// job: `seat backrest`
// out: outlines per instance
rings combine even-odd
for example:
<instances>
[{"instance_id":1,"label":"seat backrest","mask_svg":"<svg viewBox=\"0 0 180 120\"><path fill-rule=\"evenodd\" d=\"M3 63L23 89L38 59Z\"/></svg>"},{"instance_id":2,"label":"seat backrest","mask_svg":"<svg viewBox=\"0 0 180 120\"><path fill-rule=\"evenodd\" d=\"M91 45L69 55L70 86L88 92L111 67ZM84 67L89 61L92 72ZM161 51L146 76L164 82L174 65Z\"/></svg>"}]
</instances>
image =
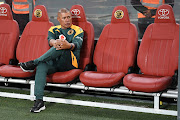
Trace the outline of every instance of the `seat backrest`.
<instances>
[{"instance_id":1,"label":"seat backrest","mask_svg":"<svg viewBox=\"0 0 180 120\"><path fill-rule=\"evenodd\" d=\"M0 7L0 27L1 25L0 34L0 63L7 64L9 64L10 59L15 59L15 52L16 48L19 38L19 28L18 24L14 19L13 21L12 12L10 6L7 4L1 4Z\"/></svg>"},{"instance_id":2,"label":"seat backrest","mask_svg":"<svg viewBox=\"0 0 180 120\"><path fill-rule=\"evenodd\" d=\"M72 22L73 24L78 26L82 28L84 32L83 44L82 45L80 57L79 67L83 69L84 69L86 65L92 63L92 58L94 46L94 28L92 24L88 21L87 22L85 12L83 6L79 5L73 5L70 10L72 15Z\"/></svg>"},{"instance_id":3,"label":"seat backrest","mask_svg":"<svg viewBox=\"0 0 180 120\"><path fill-rule=\"evenodd\" d=\"M179 35L179 25L176 23L172 7L169 5L162 5L158 7L156 14L155 20L153 24L149 25L147 29L146 30L141 43L138 54L138 65L140 68L142 73L149 75L162 76L173 76L176 69L177 71L178 67L178 63Z\"/></svg>"},{"instance_id":4,"label":"seat backrest","mask_svg":"<svg viewBox=\"0 0 180 120\"><path fill-rule=\"evenodd\" d=\"M49 19L46 8L42 5L39 5L34 8L34 9L32 17L32 21L29 22L26 26L23 32L17 47L17 53L16 51L17 58L19 61L20 62L24 62L38 58L40 56L46 52L50 47L49 47L47 38L48 36L48 31L51 26L53 26L53 23L50 22Z\"/></svg>"},{"instance_id":5,"label":"seat backrest","mask_svg":"<svg viewBox=\"0 0 180 120\"><path fill-rule=\"evenodd\" d=\"M118 72L122 72L126 73L128 72L128 68L134 65L138 42L138 35L136 26L130 22L127 8L124 6L116 6L112 12L111 23L105 26L101 34L96 46L94 54L94 62L97 67L97 71L104 72L111 72L115 73Z\"/></svg>"}]
</instances>

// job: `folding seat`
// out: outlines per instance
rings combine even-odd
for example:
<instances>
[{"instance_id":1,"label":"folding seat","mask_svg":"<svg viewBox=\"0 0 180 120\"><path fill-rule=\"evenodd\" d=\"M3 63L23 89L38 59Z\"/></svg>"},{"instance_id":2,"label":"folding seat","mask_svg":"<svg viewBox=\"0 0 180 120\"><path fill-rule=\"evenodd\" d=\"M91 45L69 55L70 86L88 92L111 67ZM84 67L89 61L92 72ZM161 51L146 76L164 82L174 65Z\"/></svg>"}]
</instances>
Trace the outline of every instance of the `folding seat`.
<instances>
[{"instance_id":1,"label":"folding seat","mask_svg":"<svg viewBox=\"0 0 180 120\"><path fill-rule=\"evenodd\" d=\"M7 64L12 64L15 59L15 52L16 48L19 38L19 28L18 24L14 19L13 21L12 12L10 6L7 4L1 4L0 7L0 27L1 25L0 34L0 66Z\"/></svg>"},{"instance_id":2,"label":"folding seat","mask_svg":"<svg viewBox=\"0 0 180 120\"><path fill-rule=\"evenodd\" d=\"M47 42L48 33L48 29L54 24L50 22L48 16L45 6L41 5L39 5L34 8L34 9L32 17L32 21L29 22L26 26L18 43L17 49L16 52L16 56L20 63L21 62L26 62L37 58L46 52L49 48L48 41ZM0 68L0 75L4 77L17 77L22 78L29 77L34 75L34 73L27 72L23 72L19 66L13 65L5 65L1 67Z\"/></svg>"},{"instance_id":3,"label":"folding seat","mask_svg":"<svg viewBox=\"0 0 180 120\"><path fill-rule=\"evenodd\" d=\"M97 71L86 71L80 74L80 80L85 86L98 87L113 87L119 84L122 80L122 79L134 65L136 54L138 42L137 28L134 24L130 23L130 21L127 8L124 6L116 6L112 12L111 23L105 26L101 34L96 46L94 53L94 63L97 67Z\"/></svg>"},{"instance_id":4,"label":"folding seat","mask_svg":"<svg viewBox=\"0 0 180 120\"><path fill-rule=\"evenodd\" d=\"M72 14L72 22L73 24L78 26L82 28L84 32L83 44L82 45L80 56L79 69L74 69L69 71L61 72L57 72L48 76L47 82L60 83L65 83L74 82L78 76L82 73L86 66L87 69L87 65L92 63L92 57L94 46L94 30L93 26L90 22L86 20L86 17L85 12L83 6L79 5L73 5L70 10Z\"/></svg>"},{"instance_id":5,"label":"folding seat","mask_svg":"<svg viewBox=\"0 0 180 120\"><path fill-rule=\"evenodd\" d=\"M175 73L176 70L178 70L178 65L179 33L179 25L176 23L172 7L168 5L163 5L158 7L154 23L148 26L143 37L138 53L137 59L138 65L142 73L143 74L128 74L128 75L124 77L123 81L125 86L129 89L133 91L152 92L157 92L165 90L170 85L172 81L172 77Z\"/></svg>"}]
</instances>

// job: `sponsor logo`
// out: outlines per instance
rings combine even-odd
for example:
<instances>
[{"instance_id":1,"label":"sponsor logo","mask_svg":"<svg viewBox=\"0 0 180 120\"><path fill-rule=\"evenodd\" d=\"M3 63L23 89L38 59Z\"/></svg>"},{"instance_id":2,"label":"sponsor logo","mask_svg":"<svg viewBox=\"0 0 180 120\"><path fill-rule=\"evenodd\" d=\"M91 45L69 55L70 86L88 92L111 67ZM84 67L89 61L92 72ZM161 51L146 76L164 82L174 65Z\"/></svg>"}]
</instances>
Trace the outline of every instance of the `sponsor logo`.
<instances>
[{"instance_id":1,"label":"sponsor logo","mask_svg":"<svg viewBox=\"0 0 180 120\"><path fill-rule=\"evenodd\" d=\"M59 39L63 39L66 40L66 38L62 33L59 37Z\"/></svg>"},{"instance_id":2,"label":"sponsor logo","mask_svg":"<svg viewBox=\"0 0 180 120\"><path fill-rule=\"evenodd\" d=\"M40 9L36 9L34 12L34 16L38 18L41 18L42 16L42 11Z\"/></svg>"},{"instance_id":3,"label":"sponsor logo","mask_svg":"<svg viewBox=\"0 0 180 120\"><path fill-rule=\"evenodd\" d=\"M169 15L169 10L165 9L160 9L158 12L158 16L159 14L158 19L170 19L168 15Z\"/></svg>"},{"instance_id":4,"label":"sponsor logo","mask_svg":"<svg viewBox=\"0 0 180 120\"><path fill-rule=\"evenodd\" d=\"M78 9L74 9L71 11L72 17L73 18L81 18L80 15L80 10Z\"/></svg>"},{"instance_id":5,"label":"sponsor logo","mask_svg":"<svg viewBox=\"0 0 180 120\"><path fill-rule=\"evenodd\" d=\"M0 16L7 16L7 9L4 7L0 7Z\"/></svg>"},{"instance_id":6,"label":"sponsor logo","mask_svg":"<svg viewBox=\"0 0 180 120\"><path fill-rule=\"evenodd\" d=\"M124 16L124 12L121 10L117 10L114 14L114 15L116 19L122 19Z\"/></svg>"}]
</instances>

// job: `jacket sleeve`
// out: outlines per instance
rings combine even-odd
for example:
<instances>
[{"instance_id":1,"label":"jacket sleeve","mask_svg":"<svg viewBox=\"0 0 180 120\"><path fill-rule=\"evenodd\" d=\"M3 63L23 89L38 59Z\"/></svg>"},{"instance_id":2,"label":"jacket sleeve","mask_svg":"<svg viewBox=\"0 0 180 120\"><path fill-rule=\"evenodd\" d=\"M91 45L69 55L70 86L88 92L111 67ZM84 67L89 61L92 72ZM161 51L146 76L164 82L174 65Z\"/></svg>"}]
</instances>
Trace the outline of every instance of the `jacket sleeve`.
<instances>
[{"instance_id":1,"label":"jacket sleeve","mask_svg":"<svg viewBox=\"0 0 180 120\"><path fill-rule=\"evenodd\" d=\"M149 10L144 6L143 6L141 2L139 1L141 0L131 0L131 3L134 8L138 11L142 13L143 13L143 11Z\"/></svg>"},{"instance_id":2,"label":"jacket sleeve","mask_svg":"<svg viewBox=\"0 0 180 120\"><path fill-rule=\"evenodd\" d=\"M49 43L51 39L57 40L56 39L55 29L52 27L51 27L48 32L48 36L47 40L48 38L48 43Z\"/></svg>"},{"instance_id":3,"label":"jacket sleeve","mask_svg":"<svg viewBox=\"0 0 180 120\"><path fill-rule=\"evenodd\" d=\"M82 46L83 40L84 32L81 32L81 33L77 35L73 38L72 42L75 46L74 51L75 49L78 50L76 49L80 50Z\"/></svg>"}]
</instances>

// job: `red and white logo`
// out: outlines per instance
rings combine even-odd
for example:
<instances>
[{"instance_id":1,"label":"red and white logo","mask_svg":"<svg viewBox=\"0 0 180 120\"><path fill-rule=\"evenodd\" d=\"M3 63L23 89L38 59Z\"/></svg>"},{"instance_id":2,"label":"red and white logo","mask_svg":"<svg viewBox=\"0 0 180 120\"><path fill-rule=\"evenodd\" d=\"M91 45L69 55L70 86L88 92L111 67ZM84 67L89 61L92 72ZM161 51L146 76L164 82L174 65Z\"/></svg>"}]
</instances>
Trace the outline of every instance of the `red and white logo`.
<instances>
[{"instance_id":1,"label":"red and white logo","mask_svg":"<svg viewBox=\"0 0 180 120\"><path fill-rule=\"evenodd\" d=\"M62 33L59 37L59 39L63 39L66 40L66 38Z\"/></svg>"},{"instance_id":2,"label":"red and white logo","mask_svg":"<svg viewBox=\"0 0 180 120\"><path fill-rule=\"evenodd\" d=\"M169 13L169 10L165 9L160 9L158 12L159 17L157 18L160 19L169 19L169 15L168 17Z\"/></svg>"},{"instance_id":3,"label":"red and white logo","mask_svg":"<svg viewBox=\"0 0 180 120\"><path fill-rule=\"evenodd\" d=\"M73 18L82 18L78 15L80 15L80 10L78 9L74 9L71 11L72 17Z\"/></svg>"},{"instance_id":4,"label":"red and white logo","mask_svg":"<svg viewBox=\"0 0 180 120\"><path fill-rule=\"evenodd\" d=\"M7 16L7 9L4 7L0 7L0 16Z\"/></svg>"}]
</instances>

